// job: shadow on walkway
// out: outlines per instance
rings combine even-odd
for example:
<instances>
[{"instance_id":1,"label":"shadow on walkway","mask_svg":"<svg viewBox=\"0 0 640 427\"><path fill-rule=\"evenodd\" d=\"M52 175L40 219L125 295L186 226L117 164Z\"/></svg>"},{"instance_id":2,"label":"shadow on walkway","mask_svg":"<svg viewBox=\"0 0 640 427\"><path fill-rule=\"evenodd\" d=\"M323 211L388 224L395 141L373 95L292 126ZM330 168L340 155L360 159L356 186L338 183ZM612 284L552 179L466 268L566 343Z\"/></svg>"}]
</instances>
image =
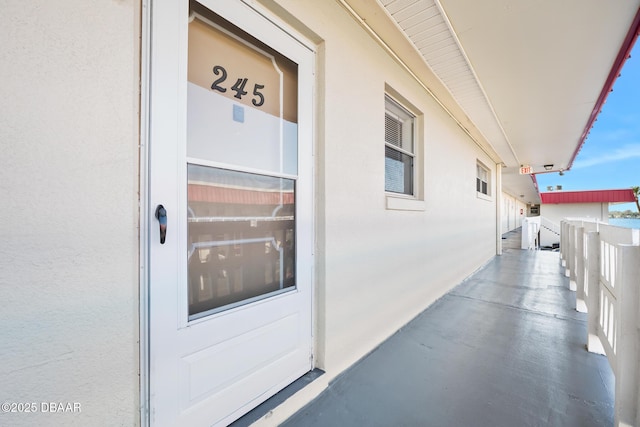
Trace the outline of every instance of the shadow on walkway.
<instances>
[{"instance_id":1,"label":"shadow on walkway","mask_svg":"<svg viewBox=\"0 0 640 427\"><path fill-rule=\"evenodd\" d=\"M331 383L323 393L284 423L286 427L315 426L390 426L493 427L554 426L599 427L613 425L614 378L606 358L586 351L586 316L575 311L575 295L568 288L568 280L561 272L558 253L507 249L502 256L496 257L486 266L436 302L393 336Z\"/></svg>"}]
</instances>

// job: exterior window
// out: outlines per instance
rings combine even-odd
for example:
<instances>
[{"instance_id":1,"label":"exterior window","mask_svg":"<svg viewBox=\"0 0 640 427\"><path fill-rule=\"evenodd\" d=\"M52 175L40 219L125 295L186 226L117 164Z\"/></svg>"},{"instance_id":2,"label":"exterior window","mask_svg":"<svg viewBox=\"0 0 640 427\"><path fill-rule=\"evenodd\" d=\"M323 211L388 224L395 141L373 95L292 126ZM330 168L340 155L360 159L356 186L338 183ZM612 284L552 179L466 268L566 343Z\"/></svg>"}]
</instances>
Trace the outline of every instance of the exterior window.
<instances>
[{"instance_id":1,"label":"exterior window","mask_svg":"<svg viewBox=\"0 0 640 427\"><path fill-rule=\"evenodd\" d=\"M477 165L477 169L476 188L477 192L486 195L490 195L489 190L489 183L490 171L485 166L478 162Z\"/></svg>"},{"instance_id":2,"label":"exterior window","mask_svg":"<svg viewBox=\"0 0 640 427\"><path fill-rule=\"evenodd\" d=\"M414 195L414 182L415 178L414 169L415 159L414 128L415 116L410 113L396 102L387 96L385 100L385 191L395 193L410 195Z\"/></svg>"}]
</instances>

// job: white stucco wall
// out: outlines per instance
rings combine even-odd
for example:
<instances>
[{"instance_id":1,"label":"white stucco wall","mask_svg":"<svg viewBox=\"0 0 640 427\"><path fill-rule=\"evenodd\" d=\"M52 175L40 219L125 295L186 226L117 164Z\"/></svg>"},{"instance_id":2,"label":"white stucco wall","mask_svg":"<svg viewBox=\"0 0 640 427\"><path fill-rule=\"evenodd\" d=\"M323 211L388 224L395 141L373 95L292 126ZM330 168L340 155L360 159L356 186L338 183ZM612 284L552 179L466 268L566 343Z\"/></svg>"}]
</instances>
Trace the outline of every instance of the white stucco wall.
<instances>
[{"instance_id":1,"label":"white stucco wall","mask_svg":"<svg viewBox=\"0 0 640 427\"><path fill-rule=\"evenodd\" d=\"M303 26L320 39L318 54L318 96L317 175L318 249L316 258L318 338L316 351L318 365L332 375L353 363L496 254L495 163L484 154L424 89L383 50L337 2L305 2L283 0L277 2L297 19L289 20L299 27ZM384 188L384 105L385 85L391 87L423 113L424 148L423 152L425 211L387 210ZM485 200L477 197L475 187L477 159L491 168L491 199Z\"/></svg>"},{"instance_id":2,"label":"white stucco wall","mask_svg":"<svg viewBox=\"0 0 640 427\"><path fill-rule=\"evenodd\" d=\"M0 224L0 300L0 402L37 403L36 414L0 413L0 426L64 426L136 425L139 421L138 335L138 163L139 3L133 0L107 1L68 0L63 2L3 0L0 15L0 101L0 197L1 203ZM80 413L42 413L41 402L80 403Z\"/></svg>"},{"instance_id":3,"label":"white stucco wall","mask_svg":"<svg viewBox=\"0 0 640 427\"><path fill-rule=\"evenodd\" d=\"M562 219L571 217L578 218L584 218L597 219L602 222L608 222L608 203L567 203L563 204L542 204L540 207L540 215L559 225Z\"/></svg>"}]
</instances>

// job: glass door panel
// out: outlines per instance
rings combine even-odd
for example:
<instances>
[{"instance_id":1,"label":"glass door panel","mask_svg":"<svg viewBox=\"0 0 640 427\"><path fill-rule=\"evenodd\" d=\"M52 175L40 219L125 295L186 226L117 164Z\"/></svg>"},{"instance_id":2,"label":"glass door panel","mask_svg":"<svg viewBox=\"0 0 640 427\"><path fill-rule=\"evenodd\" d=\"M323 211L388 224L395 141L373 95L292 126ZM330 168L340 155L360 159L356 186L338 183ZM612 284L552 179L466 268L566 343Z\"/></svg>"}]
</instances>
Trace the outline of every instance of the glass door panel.
<instances>
[{"instance_id":1,"label":"glass door panel","mask_svg":"<svg viewBox=\"0 0 640 427\"><path fill-rule=\"evenodd\" d=\"M297 64L260 42L244 35L229 23L203 11L203 15L196 14L189 25L187 139L187 156L245 168L290 175L297 175L298 137L298 91L298 68Z\"/></svg>"},{"instance_id":2,"label":"glass door panel","mask_svg":"<svg viewBox=\"0 0 640 427\"><path fill-rule=\"evenodd\" d=\"M295 188L298 170L298 65L268 46L195 3L188 33L187 107L188 265L188 305L189 321L286 291L295 289Z\"/></svg>"},{"instance_id":3,"label":"glass door panel","mask_svg":"<svg viewBox=\"0 0 640 427\"><path fill-rule=\"evenodd\" d=\"M218 311L253 301L287 290L295 289L295 180L189 164L188 169L188 271L189 315L191 320Z\"/></svg>"}]
</instances>

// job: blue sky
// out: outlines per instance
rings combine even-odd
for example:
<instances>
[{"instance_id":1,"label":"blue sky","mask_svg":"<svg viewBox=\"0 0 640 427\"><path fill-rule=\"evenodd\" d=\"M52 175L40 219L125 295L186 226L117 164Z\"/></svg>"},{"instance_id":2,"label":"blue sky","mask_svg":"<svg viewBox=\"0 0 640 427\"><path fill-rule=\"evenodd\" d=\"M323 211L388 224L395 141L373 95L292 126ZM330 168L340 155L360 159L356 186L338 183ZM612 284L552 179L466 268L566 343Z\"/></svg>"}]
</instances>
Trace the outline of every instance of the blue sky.
<instances>
[{"instance_id":1,"label":"blue sky","mask_svg":"<svg viewBox=\"0 0 640 427\"><path fill-rule=\"evenodd\" d=\"M604 106L571 169L561 176L557 173L540 174L536 177L541 191L546 191L547 186L562 185L563 190L583 190L627 188L640 185L640 40L634 47L622 70L621 75L614 84L613 91L609 95ZM610 210L637 210L635 203L610 205Z\"/></svg>"}]
</instances>

